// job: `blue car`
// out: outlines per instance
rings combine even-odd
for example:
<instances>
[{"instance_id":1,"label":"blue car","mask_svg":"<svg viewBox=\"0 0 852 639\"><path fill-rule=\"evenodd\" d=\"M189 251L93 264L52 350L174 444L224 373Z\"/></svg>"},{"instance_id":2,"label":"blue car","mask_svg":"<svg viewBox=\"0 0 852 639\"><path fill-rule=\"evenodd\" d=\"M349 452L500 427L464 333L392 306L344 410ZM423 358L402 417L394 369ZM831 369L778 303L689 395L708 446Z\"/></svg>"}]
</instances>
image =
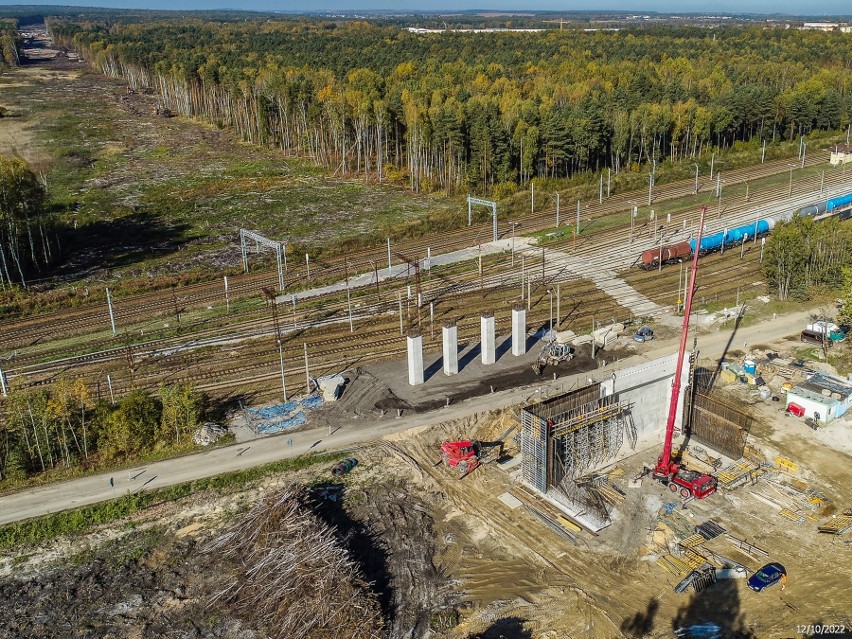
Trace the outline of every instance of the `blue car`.
<instances>
[{"instance_id":1,"label":"blue car","mask_svg":"<svg viewBox=\"0 0 852 639\"><path fill-rule=\"evenodd\" d=\"M757 592L759 592L781 581L786 574L786 570L781 564L772 562L766 565L761 568L750 577L747 582L748 587Z\"/></svg>"},{"instance_id":2,"label":"blue car","mask_svg":"<svg viewBox=\"0 0 852 639\"><path fill-rule=\"evenodd\" d=\"M653 332L648 326L644 326L634 333L633 338L636 342L640 342L640 343L652 340L654 336Z\"/></svg>"}]
</instances>

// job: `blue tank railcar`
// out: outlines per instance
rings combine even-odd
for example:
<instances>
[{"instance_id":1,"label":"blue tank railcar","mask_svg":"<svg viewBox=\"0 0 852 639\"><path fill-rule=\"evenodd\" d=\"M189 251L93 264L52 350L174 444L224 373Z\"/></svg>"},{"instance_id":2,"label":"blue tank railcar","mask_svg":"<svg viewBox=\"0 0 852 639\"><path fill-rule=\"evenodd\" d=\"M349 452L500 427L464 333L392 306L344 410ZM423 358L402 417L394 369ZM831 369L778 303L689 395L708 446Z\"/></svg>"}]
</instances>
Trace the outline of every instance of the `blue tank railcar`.
<instances>
[{"instance_id":1,"label":"blue tank railcar","mask_svg":"<svg viewBox=\"0 0 852 639\"><path fill-rule=\"evenodd\" d=\"M803 216L809 216L813 217L825 212L827 209L827 201L823 201L818 203L810 205L804 207L799 210L799 214Z\"/></svg>"},{"instance_id":2,"label":"blue tank railcar","mask_svg":"<svg viewBox=\"0 0 852 639\"><path fill-rule=\"evenodd\" d=\"M828 199L826 203L826 207L828 211L832 211L836 209L847 205L852 203L852 193L846 195Z\"/></svg>"}]
</instances>

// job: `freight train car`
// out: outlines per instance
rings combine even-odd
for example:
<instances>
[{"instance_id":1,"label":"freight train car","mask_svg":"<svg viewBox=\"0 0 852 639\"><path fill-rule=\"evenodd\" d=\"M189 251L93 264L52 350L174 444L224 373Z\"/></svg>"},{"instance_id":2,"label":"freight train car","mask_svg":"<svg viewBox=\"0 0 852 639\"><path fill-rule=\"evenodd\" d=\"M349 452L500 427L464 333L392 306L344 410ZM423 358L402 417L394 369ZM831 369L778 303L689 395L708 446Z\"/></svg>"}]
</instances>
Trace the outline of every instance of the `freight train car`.
<instances>
[{"instance_id":1,"label":"freight train car","mask_svg":"<svg viewBox=\"0 0 852 639\"><path fill-rule=\"evenodd\" d=\"M849 194L829 199L826 202L826 207L827 211L834 211L848 205L852 204L852 193Z\"/></svg>"},{"instance_id":2,"label":"freight train car","mask_svg":"<svg viewBox=\"0 0 852 639\"><path fill-rule=\"evenodd\" d=\"M768 234L779 221L789 222L795 215L811 217L818 221L832 216L843 220L852 217L852 192L805 206L799 209L791 209L757 221L702 237L700 248L696 246L696 240L645 250L638 260L640 268L648 269L657 268L662 264L681 262L690 258L697 248L703 254L722 250ZM685 252L685 243L689 248L689 253Z\"/></svg>"},{"instance_id":3,"label":"freight train car","mask_svg":"<svg viewBox=\"0 0 852 639\"><path fill-rule=\"evenodd\" d=\"M772 219L764 219L730 229L727 229L720 232L702 237L701 244L699 250L701 255L711 252L717 251L727 247L765 235L774 227L775 221ZM696 240L690 240L689 244L692 252L696 250Z\"/></svg>"},{"instance_id":4,"label":"freight train car","mask_svg":"<svg viewBox=\"0 0 852 639\"><path fill-rule=\"evenodd\" d=\"M689 258L692 254L692 250L688 242L678 243L644 251L641 256L641 267L647 270L659 267L660 263L667 264L681 262Z\"/></svg>"}]
</instances>

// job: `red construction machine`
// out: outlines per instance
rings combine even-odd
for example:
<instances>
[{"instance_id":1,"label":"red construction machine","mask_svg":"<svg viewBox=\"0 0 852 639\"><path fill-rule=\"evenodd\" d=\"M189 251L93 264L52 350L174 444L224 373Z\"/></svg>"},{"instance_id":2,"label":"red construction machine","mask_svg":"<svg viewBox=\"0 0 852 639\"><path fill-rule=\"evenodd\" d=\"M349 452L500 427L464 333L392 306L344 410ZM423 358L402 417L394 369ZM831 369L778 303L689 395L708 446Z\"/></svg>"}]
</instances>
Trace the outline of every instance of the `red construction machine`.
<instances>
[{"instance_id":1,"label":"red construction machine","mask_svg":"<svg viewBox=\"0 0 852 639\"><path fill-rule=\"evenodd\" d=\"M467 475L480 465L480 457L481 447L480 442L473 440L462 440L458 441L446 441L442 443L441 450L442 462L449 467L458 469L461 476Z\"/></svg>"},{"instance_id":2,"label":"red construction machine","mask_svg":"<svg viewBox=\"0 0 852 639\"><path fill-rule=\"evenodd\" d=\"M706 497L716 491L716 480L713 476L689 470L672 459L672 445L676 415L681 386L681 373L684 361L692 302L695 290L699 253L695 251L692 262L689 288L687 293L681 339L672 387L672 392L666 426L666 431L663 451L651 473L652 477L668 486L670 490L686 498L693 496L698 499ZM696 246L700 246L706 210L703 206L699 223L697 242Z\"/></svg>"}]
</instances>

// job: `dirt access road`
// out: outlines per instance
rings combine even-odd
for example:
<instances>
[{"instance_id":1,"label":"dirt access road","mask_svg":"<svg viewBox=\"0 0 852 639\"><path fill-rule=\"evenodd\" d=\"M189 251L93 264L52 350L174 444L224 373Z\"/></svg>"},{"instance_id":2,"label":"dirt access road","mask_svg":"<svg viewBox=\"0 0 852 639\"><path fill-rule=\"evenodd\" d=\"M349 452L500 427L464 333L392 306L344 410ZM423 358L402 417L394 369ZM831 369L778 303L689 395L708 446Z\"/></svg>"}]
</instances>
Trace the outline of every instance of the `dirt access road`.
<instances>
[{"instance_id":1,"label":"dirt access road","mask_svg":"<svg viewBox=\"0 0 852 639\"><path fill-rule=\"evenodd\" d=\"M108 500L119 494L135 492L147 488L163 487L231 471L252 467L311 452L346 450L406 429L437 424L466 417L523 402L535 392L531 387L521 387L476 397L438 410L395 418L350 420L327 428L316 428L217 449L206 452L151 464L134 470L98 475L27 490L0 498L0 524L8 523ZM768 342L797 332L807 322L811 310L781 316L747 328L712 332L699 337L698 345L704 357L718 357L728 350L739 349L746 343ZM626 367L670 353L677 347L677 339L660 340L643 354L619 362L619 367ZM536 384L545 393L556 393L585 379L589 374L582 374ZM609 367L596 371L595 376L608 375ZM110 484L111 477L116 485L113 489Z\"/></svg>"}]
</instances>

